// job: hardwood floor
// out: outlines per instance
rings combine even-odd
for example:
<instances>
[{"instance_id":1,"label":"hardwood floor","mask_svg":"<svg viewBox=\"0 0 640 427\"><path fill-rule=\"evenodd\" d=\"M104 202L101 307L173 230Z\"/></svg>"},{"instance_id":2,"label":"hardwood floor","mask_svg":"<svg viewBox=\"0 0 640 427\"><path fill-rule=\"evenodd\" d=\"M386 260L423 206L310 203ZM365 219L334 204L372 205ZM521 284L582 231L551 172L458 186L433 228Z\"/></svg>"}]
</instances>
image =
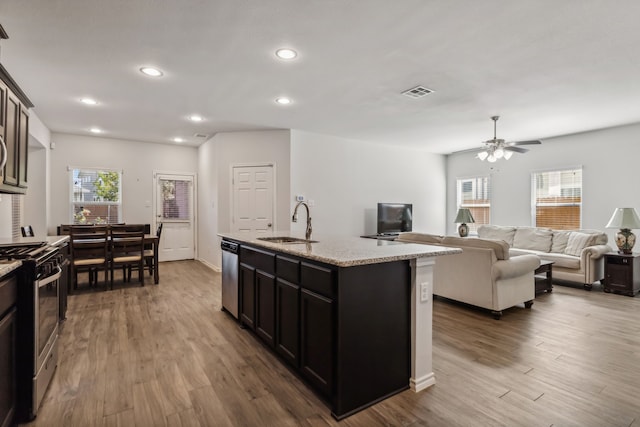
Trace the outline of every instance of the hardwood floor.
<instances>
[{"instance_id":1,"label":"hardwood floor","mask_svg":"<svg viewBox=\"0 0 640 427\"><path fill-rule=\"evenodd\" d=\"M605 293L597 285L591 293L579 288L555 286L553 293L539 295L530 311L520 307L507 310L498 322L488 312L438 299L434 300L434 367L437 385L417 394L408 390L338 423L333 419L327 406L250 333L239 328L229 315L220 311L220 276L195 260L161 264L161 285L116 284L116 290L80 293L69 298L68 318L61 331L60 364L35 421L28 425L39 426L450 426L640 426L640 299Z\"/></svg>"}]
</instances>

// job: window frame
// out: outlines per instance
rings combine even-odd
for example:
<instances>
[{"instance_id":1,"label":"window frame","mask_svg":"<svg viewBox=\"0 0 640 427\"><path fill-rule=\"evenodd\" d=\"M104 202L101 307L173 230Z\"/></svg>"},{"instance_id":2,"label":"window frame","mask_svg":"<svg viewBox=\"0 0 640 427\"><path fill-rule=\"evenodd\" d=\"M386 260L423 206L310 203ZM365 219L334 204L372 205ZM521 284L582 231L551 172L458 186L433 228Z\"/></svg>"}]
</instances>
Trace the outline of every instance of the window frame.
<instances>
[{"instance_id":1,"label":"window frame","mask_svg":"<svg viewBox=\"0 0 640 427\"><path fill-rule=\"evenodd\" d=\"M113 206L117 206L117 218L110 223L121 223L123 215L122 207L123 203L123 170L119 169L100 167L73 167L69 166L69 210L68 219L70 224L81 224L84 222L76 222L75 218L75 214L78 208L84 205ZM75 185L74 181L75 171L96 173L103 172L114 172L118 174L118 201L74 201ZM89 224L93 222L85 222Z\"/></svg>"},{"instance_id":2,"label":"window frame","mask_svg":"<svg viewBox=\"0 0 640 427\"><path fill-rule=\"evenodd\" d=\"M491 176L490 174L482 175L478 175L459 177L456 178L456 211L461 208L488 208L488 213L486 217L487 221L485 222L476 222L472 224L468 224L469 228L469 235L477 235L477 227L486 224L491 224L491 203L492 199ZM464 182L472 182L474 187L471 192L477 193L477 182L482 179L486 179L486 199L471 199L474 200L487 200L488 203L464 203L462 197L463 194L462 189ZM477 219L475 215L473 219Z\"/></svg>"},{"instance_id":3,"label":"window frame","mask_svg":"<svg viewBox=\"0 0 640 427\"><path fill-rule=\"evenodd\" d=\"M579 209L577 229L581 229L583 221L584 185L584 168L580 165L578 166L570 166L558 168L552 168L532 171L530 180L531 190L531 225L534 227L542 227L561 230L566 229L576 229L575 227L567 228L558 228L558 224L548 225L538 225L537 210L538 206L545 207L570 207L577 206ZM579 202L572 201L562 202L546 202L538 204L538 177L545 174L555 173L574 172L580 171ZM560 191L566 188L579 188L577 187L563 187L560 179Z\"/></svg>"}]
</instances>

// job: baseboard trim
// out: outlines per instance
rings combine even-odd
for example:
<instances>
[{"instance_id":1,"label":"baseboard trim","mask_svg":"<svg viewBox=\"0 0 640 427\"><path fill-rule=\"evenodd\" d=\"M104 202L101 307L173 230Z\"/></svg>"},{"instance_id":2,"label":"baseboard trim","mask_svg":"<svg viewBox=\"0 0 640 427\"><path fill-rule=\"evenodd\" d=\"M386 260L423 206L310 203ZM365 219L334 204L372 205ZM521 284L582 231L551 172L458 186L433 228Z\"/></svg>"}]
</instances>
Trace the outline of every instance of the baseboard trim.
<instances>
[{"instance_id":1,"label":"baseboard trim","mask_svg":"<svg viewBox=\"0 0 640 427\"><path fill-rule=\"evenodd\" d=\"M435 378L435 374L432 372L426 375L421 378L417 379L410 378L410 389L416 393L434 385L436 382Z\"/></svg>"}]
</instances>

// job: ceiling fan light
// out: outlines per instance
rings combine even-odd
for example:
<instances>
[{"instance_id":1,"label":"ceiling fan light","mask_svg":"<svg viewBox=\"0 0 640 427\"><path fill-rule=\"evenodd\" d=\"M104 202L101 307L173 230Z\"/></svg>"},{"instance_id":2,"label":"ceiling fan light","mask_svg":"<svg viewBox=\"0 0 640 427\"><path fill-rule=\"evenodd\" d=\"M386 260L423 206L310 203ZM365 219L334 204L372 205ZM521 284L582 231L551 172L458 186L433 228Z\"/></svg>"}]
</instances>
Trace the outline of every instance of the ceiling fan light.
<instances>
[{"instance_id":1,"label":"ceiling fan light","mask_svg":"<svg viewBox=\"0 0 640 427\"><path fill-rule=\"evenodd\" d=\"M496 162L497 158L493 155L495 154L492 154L488 156L487 161L491 163L492 163Z\"/></svg>"},{"instance_id":2,"label":"ceiling fan light","mask_svg":"<svg viewBox=\"0 0 640 427\"><path fill-rule=\"evenodd\" d=\"M500 147L498 147L493 153L495 158L498 159L502 158L505 154L505 151Z\"/></svg>"},{"instance_id":3,"label":"ceiling fan light","mask_svg":"<svg viewBox=\"0 0 640 427\"><path fill-rule=\"evenodd\" d=\"M511 151L506 151L505 150L504 155L505 160L509 160L513 154L513 152Z\"/></svg>"},{"instance_id":4,"label":"ceiling fan light","mask_svg":"<svg viewBox=\"0 0 640 427\"><path fill-rule=\"evenodd\" d=\"M488 153L486 151L482 151L478 153L477 156L481 161L483 161L488 157Z\"/></svg>"}]
</instances>

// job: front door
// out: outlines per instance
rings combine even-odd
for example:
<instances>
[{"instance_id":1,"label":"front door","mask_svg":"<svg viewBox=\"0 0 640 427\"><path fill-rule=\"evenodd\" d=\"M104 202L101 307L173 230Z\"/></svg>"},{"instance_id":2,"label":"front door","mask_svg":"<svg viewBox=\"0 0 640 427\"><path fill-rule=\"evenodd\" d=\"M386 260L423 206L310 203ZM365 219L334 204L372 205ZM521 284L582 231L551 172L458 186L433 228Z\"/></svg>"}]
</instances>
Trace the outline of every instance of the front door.
<instances>
[{"instance_id":1,"label":"front door","mask_svg":"<svg viewBox=\"0 0 640 427\"><path fill-rule=\"evenodd\" d=\"M195 255L194 199L194 175L168 174L155 174L156 202L155 210L156 220L156 228L159 223L163 223L163 226L159 250L159 261L169 261L189 259L194 259Z\"/></svg>"},{"instance_id":2,"label":"front door","mask_svg":"<svg viewBox=\"0 0 640 427\"><path fill-rule=\"evenodd\" d=\"M273 165L259 165L255 166L241 166L233 167L233 200L232 204L233 208L231 229L235 232L246 232L269 233L273 229L274 203L273 178Z\"/></svg>"}]
</instances>

